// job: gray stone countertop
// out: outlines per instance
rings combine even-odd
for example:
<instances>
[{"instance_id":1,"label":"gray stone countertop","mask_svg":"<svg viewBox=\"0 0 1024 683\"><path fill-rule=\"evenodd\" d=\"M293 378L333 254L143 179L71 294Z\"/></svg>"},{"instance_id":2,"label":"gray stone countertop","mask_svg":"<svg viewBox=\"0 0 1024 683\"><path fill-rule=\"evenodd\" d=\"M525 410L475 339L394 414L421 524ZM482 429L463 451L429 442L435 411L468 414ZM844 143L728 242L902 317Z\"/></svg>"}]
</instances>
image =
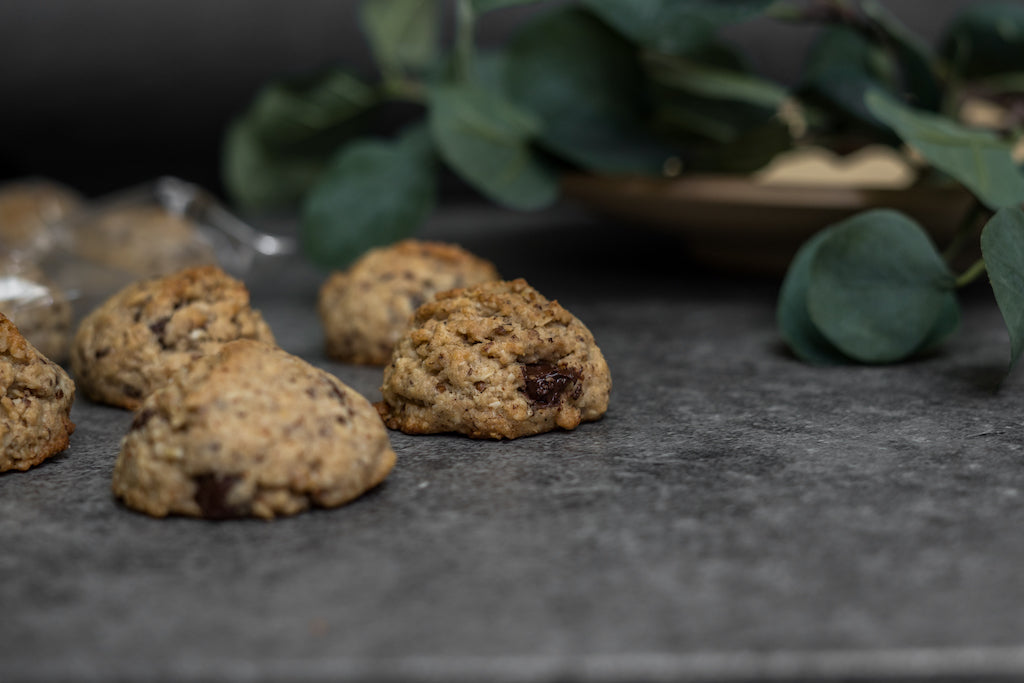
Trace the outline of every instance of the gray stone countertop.
<instances>
[{"instance_id":1,"label":"gray stone countertop","mask_svg":"<svg viewBox=\"0 0 1024 683\"><path fill-rule=\"evenodd\" d=\"M686 262L674 238L563 211L523 217L482 209L443 212L422 235L459 242L496 262L506 277L524 276L547 297L558 299L591 328L612 369L614 385L608 416L576 430L501 442L390 433L399 463L383 485L350 505L270 522L149 518L116 504L109 491L112 463L132 415L78 398L72 414L78 428L67 452L28 472L0 474L0 681L483 681L1012 680L1024 678L1024 429L1024 381L1019 370L995 390L1009 354L1006 331L985 287L966 293L963 330L937 355L888 367L815 368L798 363L782 347L773 322L777 281L713 274ZM282 346L331 372L376 401L381 371L327 360L313 303L323 275L298 260L261 264L247 282Z\"/></svg>"}]
</instances>

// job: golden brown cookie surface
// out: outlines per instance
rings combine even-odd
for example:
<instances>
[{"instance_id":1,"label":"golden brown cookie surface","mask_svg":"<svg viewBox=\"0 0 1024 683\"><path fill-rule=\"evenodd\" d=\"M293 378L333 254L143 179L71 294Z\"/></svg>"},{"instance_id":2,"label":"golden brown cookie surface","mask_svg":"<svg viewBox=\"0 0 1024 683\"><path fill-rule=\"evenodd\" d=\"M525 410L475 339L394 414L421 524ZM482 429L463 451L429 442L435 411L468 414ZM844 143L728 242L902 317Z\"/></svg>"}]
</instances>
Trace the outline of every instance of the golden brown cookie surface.
<instances>
[{"instance_id":1,"label":"golden brown cookie surface","mask_svg":"<svg viewBox=\"0 0 1024 683\"><path fill-rule=\"evenodd\" d=\"M69 417L74 398L75 386L65 371L44 356L24 338L13 323L0 313L0 472L13 469L25 470L64 450L75 427Z\"/></svg>"},{"instance_id":2,"label":"golden brown cookie surface","mask_svg":"<svg viewBox=\"0 0 1024 683\"><path fill-rule=\"evenodd\" d=\"M243 284L212 265L184 270L169 276L134 283L114 295L81 322L73 342L71 364L77 384L90 399L134 410L153 389L163 384L177 369L202 356L218 351L224 343L238 339L253 339L274 344L273 334L259 312L250 307L249 293Z\"/></svg>"},{"instance_id":3,"label":"golden brown cookie surface","mask_svg":"<svg viewBox=\"0 0 1024 683\"><path fill-rule=\"evenodd\" d=\"M418 309L409 328L399 341L385 372L378 409L388 427L415 434L458 432L477 438L512 438L545 432L556 428L573 429L582 422L599 419L607 410L611 386L609 368L589 329L555 301L549 301L521 279L509 282L498 281L443 293Z\"/></svg>"},{"instance_id":4,"label":"golden brown cookie surface","mask_svg":"<svg viewBox=\"0 0 1024 683\"><path fill-rule=\"evenodd\" d=\"M390 246L369 251L346 271L333 273L321 287L318 306L325 331L327 354L345 362L382 365L388 361L394 345L417 307L432 298L436 292L498 279L498 272L492 264L455 245L408 239Z\"/></svg>"},{"instance_id":5,"label":"golden brown cookie surface","mask_svg":"<svg viewBox=\"0 0 1024 683\"><path fill-rule=\"evenodd\" d=\"M113 492L130 507L158 517L174 514L211 518L254 517L268 518L298 513L312 506L333 507L350 501L381 482L396 462L385 429L371 403L338 379L277 348L246 339L224 345L220 351L188 366L144 400L122 445L113 474Z\"/></svg>"}]
</instances>

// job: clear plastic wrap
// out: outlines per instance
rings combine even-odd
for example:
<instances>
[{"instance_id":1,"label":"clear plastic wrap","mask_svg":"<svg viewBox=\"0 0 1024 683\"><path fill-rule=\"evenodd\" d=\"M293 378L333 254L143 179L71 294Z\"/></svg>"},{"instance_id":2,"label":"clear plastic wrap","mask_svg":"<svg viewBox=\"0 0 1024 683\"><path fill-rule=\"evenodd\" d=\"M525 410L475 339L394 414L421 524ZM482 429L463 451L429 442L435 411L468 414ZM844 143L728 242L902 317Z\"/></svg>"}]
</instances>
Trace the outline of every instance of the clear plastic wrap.
<instances>
[{"instance_id":1,"label":"clear plastic wrap","mask_svg":"<svg viewBox=\"0 0 1024 683\"><path fill-rule=\"evenodd\" d=\"M133 281L170 273L190 266L215 263L234 276L244 279L258 257L273 257L295 253L298 247L294 238L269 235L256 230L223 207L208 191L175 177L163 177L151 182L85 203L74 191L48 180L19 181L0 187L0 311L12 319L26 337L52 360L66 359L72 325L106 298Z\"/></svg>"}]
</instances>

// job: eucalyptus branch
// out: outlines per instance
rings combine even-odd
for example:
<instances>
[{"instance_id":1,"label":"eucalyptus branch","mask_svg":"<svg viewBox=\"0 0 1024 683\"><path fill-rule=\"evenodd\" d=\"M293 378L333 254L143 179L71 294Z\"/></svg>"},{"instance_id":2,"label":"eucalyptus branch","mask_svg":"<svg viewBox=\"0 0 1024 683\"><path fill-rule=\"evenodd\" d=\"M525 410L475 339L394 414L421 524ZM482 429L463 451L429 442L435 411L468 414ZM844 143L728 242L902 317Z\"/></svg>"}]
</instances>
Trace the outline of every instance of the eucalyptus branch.
<instances>
[{"instance_id":1,"label":"eucalyptus branch","mask_svg":"<svg viewBox=\"0 0 1024 683\"><path fill-rule=\"evenodd\" d=\"M980 216L990 212L984 204L975 198L958 225L953 237L943 252L942 256L946 263L951 263L963 250L966 246L974 241L974 233Z\"/></svg>"},{"instance_id":2,"label":"eucalyptus branch","mask_svg":"<svg viewBox=\"0 0 1024 683\"><path fill-rule=\"evenodd\" d=\"M957 288L961 288L973 282L986 272L986 265L983 258L978 258L966 271L956 278L954 285Z\"/></svg>"}]
</instances>

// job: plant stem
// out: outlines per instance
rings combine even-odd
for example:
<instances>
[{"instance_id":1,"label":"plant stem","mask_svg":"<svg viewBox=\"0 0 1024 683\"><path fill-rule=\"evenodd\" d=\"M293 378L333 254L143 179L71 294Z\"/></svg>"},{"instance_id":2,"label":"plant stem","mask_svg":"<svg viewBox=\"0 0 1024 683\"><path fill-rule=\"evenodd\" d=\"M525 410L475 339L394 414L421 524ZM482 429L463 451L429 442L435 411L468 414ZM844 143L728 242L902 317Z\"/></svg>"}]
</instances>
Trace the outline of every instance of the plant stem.
<instances>
[{"instance_id":1,"label":"plant stem","mask_svg":"<svg viewBox=\"0 0 1024 683\"><path fill-rule=\"evenodd\" d=\"M976 262L969 267L965 272L956 278L954 285L957 289L963 287L971 283L986 272L986 265L983 258L979 258Z\"/></svg>"},{"instance_id":2,"label":"plant stem","mask_svg":"<svg viewBox=\"0 0 1024 683\"><path fill-rule=\"evenodd\" d=\"M974 228L980 215L988 209L979 200L975 199L970 206L967 212L961 220L950 243L943 252L943 259L950 264L969 242L974 236Z\"/></svg>"},{"instance_id":3,"label":"plant stem","mask_svg":"<svg viewBox=\"0 0 1024 683\"><path fill-rule=\"evenodd\" d=\"M455 11L456 15L454 57L455 78L458 82L467 83L472 80L474 44L474 38L475 12L471 0L457 0Z\"/></svg>"}]
</instances>

